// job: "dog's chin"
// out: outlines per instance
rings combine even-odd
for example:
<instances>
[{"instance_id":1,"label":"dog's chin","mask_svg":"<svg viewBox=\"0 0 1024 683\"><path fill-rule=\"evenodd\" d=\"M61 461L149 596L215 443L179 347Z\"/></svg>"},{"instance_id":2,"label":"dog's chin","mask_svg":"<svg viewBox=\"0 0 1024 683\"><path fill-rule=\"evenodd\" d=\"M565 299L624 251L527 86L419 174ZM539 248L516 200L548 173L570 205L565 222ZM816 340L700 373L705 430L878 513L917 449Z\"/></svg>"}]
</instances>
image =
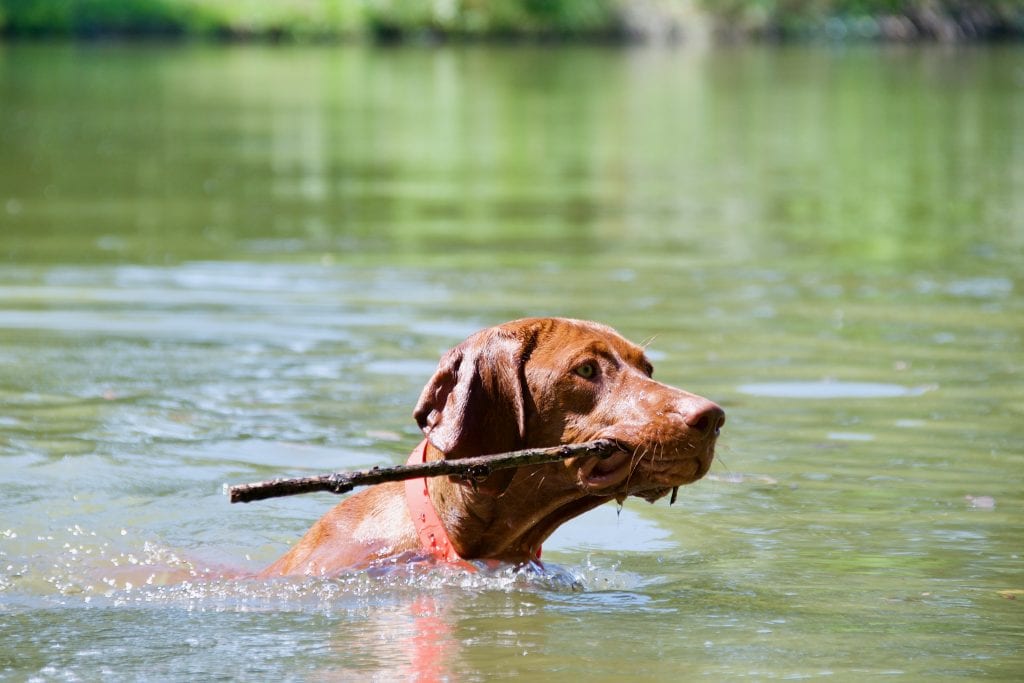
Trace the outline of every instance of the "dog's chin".
<instances>
[{"instance_id":1,"label":"dog's chin","mask_svg":"<svg viewBox=\"0 0 1024 683\"><path fill-rule=\"evenodd\" d=\"M668 495L672 490L697 481L701 476L694 475L672 479L670 484L663 483L661 479L629 487L630 488L615 497L620 503L627 497L637 497L652 503Z\"/></svg>"},{"instance_id":2,"label":"dog's chin","mask_svg":"<svg viewBox=\"0 0 1024 683\"><path fill-rule=\"evenodd\" d=\"M640 491L629 494L630 496L642 498L648 502L653 503L669 494L673 487L656 488Z\"/></svg>"}]
</instances>

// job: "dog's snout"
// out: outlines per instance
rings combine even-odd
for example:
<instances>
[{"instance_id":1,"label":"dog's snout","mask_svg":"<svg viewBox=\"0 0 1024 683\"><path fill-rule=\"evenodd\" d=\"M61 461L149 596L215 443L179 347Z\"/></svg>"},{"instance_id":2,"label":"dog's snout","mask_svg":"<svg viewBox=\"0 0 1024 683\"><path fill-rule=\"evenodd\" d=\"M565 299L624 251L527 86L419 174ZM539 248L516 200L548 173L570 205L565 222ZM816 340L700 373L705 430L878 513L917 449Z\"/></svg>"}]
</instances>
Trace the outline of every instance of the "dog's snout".
<instances>
[{"instance_id":1,"label":"dog's snout","mask_svg":"<svg viewBox=\"0 0 1024 683\"><path fill-rule=\"evenodd\" d=\"M688 402L682 411L685 424L692 429L706 436L712 436L718 434L725 422L725 414L723 409L715 403L709 400L701 398Z\"/></svg>"}]
</instances>

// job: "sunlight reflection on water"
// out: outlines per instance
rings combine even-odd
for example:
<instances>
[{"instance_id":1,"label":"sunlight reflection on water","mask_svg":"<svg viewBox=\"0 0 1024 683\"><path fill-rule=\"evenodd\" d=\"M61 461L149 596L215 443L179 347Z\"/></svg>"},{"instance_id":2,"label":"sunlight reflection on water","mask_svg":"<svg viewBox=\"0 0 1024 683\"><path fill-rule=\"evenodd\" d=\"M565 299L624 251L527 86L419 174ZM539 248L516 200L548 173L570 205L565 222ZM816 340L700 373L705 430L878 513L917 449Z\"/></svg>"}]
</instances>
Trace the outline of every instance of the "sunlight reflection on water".
<instances>
[{"instance_id":1,"label":"sunlight reflection on water","mask_svg":"<svg viewBox=\"0 0 1024 683\"><path fill-rule=\"evenodd\" d=\"M826 381L813 382L780 382L744 384L738 386L737 391L750 396L802 399L863 398L891 398L919 396L936 388L927 386L909 387L893 384L865 382Z\"/></svg>"}]
</instances>

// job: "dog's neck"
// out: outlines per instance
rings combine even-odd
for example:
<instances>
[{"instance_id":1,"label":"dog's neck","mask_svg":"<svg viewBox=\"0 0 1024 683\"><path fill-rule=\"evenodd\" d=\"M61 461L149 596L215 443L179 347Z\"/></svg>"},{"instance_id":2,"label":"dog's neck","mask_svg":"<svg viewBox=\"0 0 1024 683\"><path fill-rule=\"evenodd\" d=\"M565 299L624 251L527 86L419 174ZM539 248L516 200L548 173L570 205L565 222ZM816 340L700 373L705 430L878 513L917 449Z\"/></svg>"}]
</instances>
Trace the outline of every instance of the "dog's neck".
<instances>
[{"instance_id":1,"label":"dog's neck","mask_svg":"<svg viewBox=\"0 0 1024 683\"><path fill-rule=\"evenodd\" d=\"M491 559L516 563L533 561L539 558L541 545L556 528L566 521L608 500L604 498L585 494L570 485L563 491L553 492L542 501L535 499L536 483L543 480L544 475L536 472L536 466L519 471L506 491L498 496L473 489L472 485L453 481L446 477L428 478L428 490L436 511L448 533L452 545L461 557L468 559ZM442 459L445 455L428 443L426 461ZM524 506L523 501L533 501L532 506Z\"/></svg>"},{"instance_id":2,"label":"dog's neck","mask_svg":"<svg viewBox=\"0 0 1024 683\"><path fill-rule=\"evenodd\" d=\"M483 540L486 531L491 525L497 515L497 506L494 498L474 492L470 486L452 481L447 477L431 477L426 480L430 498L441 522L448 534L451 544L461 557L469 559L489 559L492 551ZM446 455L427 441L425 461L443 460Z\"/></svg>"}]
</instances>

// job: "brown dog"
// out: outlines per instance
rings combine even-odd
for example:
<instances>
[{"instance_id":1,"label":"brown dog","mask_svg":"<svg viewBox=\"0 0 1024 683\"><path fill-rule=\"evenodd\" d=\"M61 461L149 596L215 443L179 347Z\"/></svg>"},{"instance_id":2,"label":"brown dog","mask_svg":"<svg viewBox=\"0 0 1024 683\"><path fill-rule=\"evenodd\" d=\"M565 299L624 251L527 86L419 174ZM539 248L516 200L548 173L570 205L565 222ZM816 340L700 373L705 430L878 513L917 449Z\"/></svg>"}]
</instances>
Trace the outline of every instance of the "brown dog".
<instances>
[{"instance_id":1,"label":"brown dog","mask_svg":"<svg viewBox=\"0 0 1024 683\"><path fill-rule=\"evenodd\" d=\"M445 355L421 396L413 415L427 438L413 453L410 461L456 458L606 438L621 444L623 450L607 459L575 458L558 463L501 470L474 486L442 478L378 485L347 498L323 516L287 554L262 572L263 576L302 574L329 575L395 556L480 559L519 563L538 559L541 543L561 524L607 501L634 495L653 502L678 486L699 480L709 469L725 412L712 401L654 381L644 350L603 325L580 320L543 318L519 320L478 332Z\"/></svg>"}]
</instances>

